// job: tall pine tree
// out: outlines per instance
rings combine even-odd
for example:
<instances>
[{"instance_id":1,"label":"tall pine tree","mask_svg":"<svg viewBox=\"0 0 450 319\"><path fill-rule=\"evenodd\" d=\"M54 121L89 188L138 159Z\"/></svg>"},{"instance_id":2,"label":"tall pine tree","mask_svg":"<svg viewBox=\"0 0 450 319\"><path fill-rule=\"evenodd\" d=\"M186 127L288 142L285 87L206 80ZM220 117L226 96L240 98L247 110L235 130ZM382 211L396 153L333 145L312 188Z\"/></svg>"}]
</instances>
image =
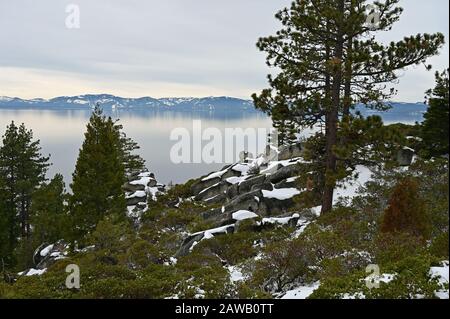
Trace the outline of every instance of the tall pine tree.
<instances>
[{"instance_id":1,"label":"tall pine tree","mask_svg":"<svg viewBox=\"0 0 450 319\"><path fill-rule=\"evenodd\" d=\"M295 0L291 7L282 10L275 15L284 27L274 35L260 39L258 43L259 49L267 53L267 65L278 69L277 75L268 77L271 88L263 90L260 95L253 94L255 106L276 118L283 118L293 120L300 130L320 124L325 126L325 174L322 198L322 212L326 213L332 209L334 190L340 177L339 166L345 165L348 159L341 159L336 155L338 149L349 142L340 132L344 125L351 125L352 109L360 102L370 108L381 110L389 108L385 103L395 92L394 88L387 88L387 83L395 83L398 79L398 72L411 65L423 63L429 57L437 54L444 41L443 34L427 35L419 34L388 45L384 45L376 41L374 33L390 30L395 22L399 20L402 9L396 6L400 0L388 0L375 2L372 9L368 11L368 0ZM278 113L280 101L284 103L289 112ZM376 16L375 20L370 18Z\"/></svg>"},{"instance_id":2,"label":"tall pine tree","mask_svg":"<svg viewBox=\"0 0 450 319\"><path fill-rule=\"evenodd\" d=\"M123 131L123 126L116 123L115 127L119 132L120 137L122 161L124 165L125 171L127 175L137 171L142 171L145 167L145 160L139 155L134 152L141 148L135 141L128 137Z\"/></svg>"},{"instance_id":3,"label":"tall pine tree","mask_svg":"<svg viewBox=\"0 0 450 319\"><path fill-rule=\"evenodd\" d=\"M102 109L97 105L89 121L85 135L85 139L79 154L71 186L73 193L70 199L70 207L73 220L75 238L80 238L95 229L97 223L106 216L114 216L120 218L124 216L126 209L125 197L122 188L126 178L122 144L120 130L112 119L104 115Z\"/></svg>"},{"instance_id":4,"label":"tall pine tree","mask_svg":"<svg viewBox=\"0 0 450 319\"><path fill-rule=\"evenodd\" d=\"M440 156L449 154L449 69L441 73L436 73L436 86L434 89L427 91L428 99L428 110L424 116L425 120L422 126L422 135L424 148L426 152L426 157Z\"/></svg>"},{"instance_id":5,"label":"tall pine tree","mask_svg":"<svg viewBox=\"0 0 450 319\"><path fill-rule=\"evenodd\" d=\"M11 247L10 232L10 226L12 222L10 219L12 214L8 214L6 202L7 198L6 193L4 190L4 182L2 177L0 175L0 269L4 271L4 265L9 263L9 259L13 250L13 247Z\"/></svg>"},{"instance_id":6,"label":"tall pine tree","mask_svg":"<svg viewBox=\"0 0 450 319\"><path fill-rule=\"evenodd\" d=\"M32 212L31 223L33 227L33 232L32 234L33 242L39 245L43 243L53 243L61 239L67 238L68 231L70 226L70 222L68 216L68 209L67 204L68 194L66 193L64 180L62 175L58 174L47 184L43 185L33 194L32 203Z\"/></svg>"},{"instance_id":7,"label":"tall pine tree","mask_svg":"<svg viewBox=\"0 0 450 319\"><path fill-rule=\"evenodd\" d=\"M6 193L6 209L10 223L10 231L11 241L14 241L13 237L21 237L26 238L31 235L30 218L31 199L33 193L45 179L45 175L47 171L49 157L45 157L41 155L40 140L33 141L33 131L27 130L24 124L17 127L13 121L7 128L5 135L3 137L3 144L0 149L0 175L3 180L3 192ZM17 224L20 224L20 234L16 233Z\"/></svg>"},{"instance_id":8,"label":"tall pine tree","mask_svg":"<svg viewBox=\"0 0 450 319\"><path fill-rule=\"evenodd\" d=\"M41 155L40 141L33 139L33 131L27 130L24 124L17 127L13 121L8 127L4 135L0 149L0 232L1 242L0 246L1 260L2 264L9 268L14 266L15 261L13 253L19 242L19 240L23 242L27 241L31 235L31 205L32 195L45 180L45 176L48 166L48 158Z\"/></svg>"}]
</instances>

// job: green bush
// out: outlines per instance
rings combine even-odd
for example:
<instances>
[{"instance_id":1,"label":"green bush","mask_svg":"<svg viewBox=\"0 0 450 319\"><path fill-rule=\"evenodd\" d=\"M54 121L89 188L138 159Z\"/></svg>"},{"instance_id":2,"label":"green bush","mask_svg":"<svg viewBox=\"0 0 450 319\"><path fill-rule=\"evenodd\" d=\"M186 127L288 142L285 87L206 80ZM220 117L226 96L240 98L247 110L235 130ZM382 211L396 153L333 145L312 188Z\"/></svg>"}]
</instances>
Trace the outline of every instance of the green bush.
<instances>
[{"instance_id":1,"label":"green bush","mask_svg":"<svg viewBox=\"0 0 450 319\"><path fill-rule=\"evenodd\" d=\"M441 288L438 284L436 280L431 280L429 273L430 267L434 264L435 260L427 255L420 255L412 257L408 257L398 262L389 264L381 268L382 274L389 274L394 275L393 280L389 282L379 282L379 287L370 289L367 287L365 279L369 274L364 271L356 271L348 275L340 277L333 277L322 279L320 287L309 297L312 299L339 299L343 298L366 299L402 299L425 298L430 299L435 298L435 292Z\"/></svg>"},{"instance_id":2,"label":"green bush","mask_svg":"<svg viewBox=\"0 0 450 319\"><path fill-rule=\"evenodd\" d=\"M450 233L446 232L438 236L433 240L431 245L429 249L430 252L433 256L438 257L444 259L448 259L449 257L449 234Z\"/></svg>"},{"instance_id":3,"label":"green bush","mask_svg":"<svg viewBox=\"0 0 450 319\"><path fill-rule=\"evenodd\" d=\"M377 264L384 265L397 262L409 257L421 254L426 249L422 239L406 233L380 233L376 240L374 250L375 259Z\"/></svg>"},{"instance_id":4,"label":"green bush","mask_svg":"<svg viewBox=\"0 0 450 319\"><path fill-rule=\"evenodd\" d=\"M235 265L242 261L243 261L256 255L256 250L253 246L253 243L257 236L251 232L239 232L233 234L214 236L216 237L200 242L195 248L195 250L202 250L213 255L217 255L229 264Z\"/></svg>"},{"instance_id":5,"label":"green bush","mask_svg":"<svg viewBox=\"0 0 450 319\"><path fill-rule=\"evenodd\" d=\"M153 264L162 263L164 257L161 251L155 246L144 240L138 240L137 242L133 243L127 251L126 256L126 263L130 265L131 267L141 269L145 268Z\"/></svg>"},{"instance_id":6,"label":"green bush","mask_svg":"<svg viewBox=\"0 0 450 319\"><path fill-rule=\"evenodd\" d=\"M223 298L230 298L233 293L233 288L230 282L229 274L228 270L223 267L221 261L217 256L213 256L202 251L194 250L190 255L180 258L176 265L177 273L184 278L178 285L176 289L180 298L185 298L189 299L196 298L218 299Z\"/></svg>"},{"instance_id":7,"label":"green bush","mask_svg":"<svg viewBox=\"0 0 450 319\"><path fill-rule=\"evenodd\" d=\"M264 247L262 257L255 262L253 273L247 284L254 289L258 289L267 292L280 292L289 285L294 283L300 279L304 278L309 272L308 252L302 242L298 240L292 241L284 241L271 243Z\"/></svg>"}]
</instances>

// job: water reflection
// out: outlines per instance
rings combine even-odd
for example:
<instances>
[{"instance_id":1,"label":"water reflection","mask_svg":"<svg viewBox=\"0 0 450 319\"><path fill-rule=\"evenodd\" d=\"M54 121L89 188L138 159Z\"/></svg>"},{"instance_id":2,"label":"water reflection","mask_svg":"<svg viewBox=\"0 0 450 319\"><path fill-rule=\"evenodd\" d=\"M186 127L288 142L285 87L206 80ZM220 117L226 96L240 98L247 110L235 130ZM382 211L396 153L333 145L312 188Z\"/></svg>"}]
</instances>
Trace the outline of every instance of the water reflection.
<instances>
[{"instance_id":1,"label":"water reflection","mask_svg":"<svg viewBox=\"0 0 450 319\"><path fill-rule=\"evenodd\" d=\"M224 132L225 128L261 128L270 129L271 121L264 115L257 113L233 114L216 114L211 112L188 113L167 111L163 112L141 111L119 111L105 112L115 118L119 118L127 135L135 140L141 147L140 153L147 162L148 168L155 173L160 181L166 183L170 182L179 183L221 168L225 164L173 164L170 160L170 151L175 142L170 141L170 132L176 128L185 128L192 132L193 120L201 119L203 128L214 127ZM0 110L0 131L2 135L7 125L13 120L17 123L23 123L34 131L35 138L40 139L44 155L51 154L51 160L53 164L49 171L49 177L59 172L65 176L66 182L70 182L76 159L84 137L85 128L90 115L90 110Z\"/></svg>"},{"instance_id":2,"label":"water reflection","mask_svg":"<svg viewBox=\"0 0 450 319\"><path fill-rule=\"evenodd\" d=\"M106 112L106 114L120 120L127 135L135 140L141 147L140 153L147 162L148 168L155 173L158 179L164 183L172 182L179 183L221 168L226 164L173 164L170 159L170 151L175 142L170 140L170 134L174 128L184 128L192 132L193 120L202 120L202 129L217 128L224 134L226 128L253 128L270 130L272 121L264 115L256 112L213 112L209 111L187 112L159 111L134 109L130 111L116 110ZM51 160L53 164L49 171L49 177L57 173L61 173L65 176L66 182L70 182L76 159L84 137L85 128L91 113L91 110L18 110L0 109L0 133L3 134L7 125L13 120L17 123L24 123L29 128L33 129L36 138L40 139L44 155L51 154ZM416 121L422 121L423 113L412 113L402 109L398 111L378 114L383 116L386 124L400 122L412 124ZM305 134L311 134L305 130ZM204 141L203 145L209 143ZM262 151L261 146L258 151Z\"/></svg>"}]
</instances>

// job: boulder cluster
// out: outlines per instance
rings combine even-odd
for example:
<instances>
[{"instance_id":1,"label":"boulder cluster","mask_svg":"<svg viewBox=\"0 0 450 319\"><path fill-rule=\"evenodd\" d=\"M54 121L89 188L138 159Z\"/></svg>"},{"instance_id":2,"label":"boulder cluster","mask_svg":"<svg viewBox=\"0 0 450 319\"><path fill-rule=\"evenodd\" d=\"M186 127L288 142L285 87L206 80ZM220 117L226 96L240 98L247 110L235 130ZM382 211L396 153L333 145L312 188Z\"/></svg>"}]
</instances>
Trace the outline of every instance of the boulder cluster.
<instances>
[{"instance_id":1,"label":"boulder cluster","mask_svg":"<svg viewBox=\"0 0 450 319\"><path fill-rule=\"evenodd\" d=\"M222 234L232 233L236 231L243 220L255 220L255 227L263 227L268 224L276 223L297 225L300 221L304 223L304 217L293 213L294 202L293 198L307 190L298 188L297 180L301 174L301 166L297 164L304 162L301 143L276 149L268 147L265 153L255 158L244 156L240 162L225 167L218 171L202 177L191 187L195 200L220 207L208 210L201 214L203 219L217 226L216 228L189 235L185 240L178 254L183 255L188 253L196 243L203 239Z\"/></svg>"},{"instance_id":2,"label":"boulder cluster","mask_svg":"<svg viewBox=\"0 0 450 319\"><path fill-rule=\"evenodd\" d=\"M129 217L139 221L141 215L147 208L148 199L156 200L157 195L165 193L165 185L158 183L154 174L146 170L144 171L139 171L131 173L128 177L128 181L123 186L123 190L125 191L128 214Z\"/></svg>"}]
</instances>

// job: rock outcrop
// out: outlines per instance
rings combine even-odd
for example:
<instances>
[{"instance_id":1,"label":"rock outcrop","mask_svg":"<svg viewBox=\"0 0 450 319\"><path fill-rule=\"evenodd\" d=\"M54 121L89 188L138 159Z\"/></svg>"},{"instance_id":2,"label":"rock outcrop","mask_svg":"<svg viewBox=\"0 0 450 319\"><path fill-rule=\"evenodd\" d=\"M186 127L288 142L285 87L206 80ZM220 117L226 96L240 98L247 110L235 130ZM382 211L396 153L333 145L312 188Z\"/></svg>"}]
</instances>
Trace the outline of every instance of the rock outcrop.
<instances>
[{"instance_id":1,"label":"rock outcrop","mask_svg":"<svg viewBox=\"0 0 450 319\"><path fill-rule=\"evenodd\" d=\"M292 198L301 191L297 190L296 179L300 173L299 163L304 160L299 156L293 157L301 154L303 147L299 144L281 148L277 151L271 148L266 151L271 154L263 154L253 160L246 155L239 163L226 166L218 171L202 177L193 185L191 191L195 196L195 200L202 201L208 204L221 204L223 208L206 211L201 215L204 219L218 226L222 226L232 222L230 215L238 210L246 210L256 212L261 216L275 216L289 212L294 203ZM267 196L274 192L276 196Z\"/></svg>"},{"instance_id":2,"label":"rock outcrop","mask_svg":"<svg viewBox=\"0 0 450 319\"><path fill-rule=\"evenodd\" d=\"M125 193L128 213L128 216L138 222L142 214L147 208L147 203L149 199L156 200L157 195L165 193L166 189L165 185L158 183L154 174L146 170L142 171L134 172L127 177L128 181L122 187Z\"/></svg>"},{"instance_id":3,"label":"rock outcrop","mask_svg":"<svg viewBox=\"0 0 450 319\"><path fill-rule=\"evenodd\" d=\"M397 152L397 161L400 166L409 166L412 164L413 160L414 157L416 153L415 150L405 147Z\"/></svg>"},{"instance_id":4,"label":"rock outcrop","mask_svg":"<svg viewBox=\"0 0 450 319\"><path fill-rule=\"evenodd\" d=\"M18 273L19 276L30 276L41 275L45 273L49 267L55 263L59 260L67 258L69 251L69 244L62 240L52 244L44 243L38 247L35 251L33 255L33 261L34 267Z\"/></svg>"},{"instance_id":5,"label":"rock outcrop","mask_svg":"<svg viewBox=\"0 0 450 319\"><path fill-rule=\"evenodd\" d=\"M305 227L311 222L311 216L306 214L302 216L299 214L289 214L277 217L262 218L252 211L240 210L230 215L230 221L233 223L219 227L192 234L185 238L178 252L175 257L180 257L189 254L200 241L210 239L214 237L239 232L242 222L251 220L255 230L260 230L277 226L282 225L294 227L300 226Z\"/></svg>"},{"instance_id":6,"label":"rock outcrop","mask_svg":"<svg viewBox=\"0 0 450 319\"><path fill-rule=\"evenodd\" d=\"M298 221L299 216L292 217L292 210L295 205L293 198L302 192L297 187L296 179L301 172L299 163L304 161L301 156L303 147L299 144L281 148L277 150L272 147L267 149L265 153L256 158L252 159L249 154L242 156L241 161L232 165L225 166L221 170L202 177L192 186L191 191L194 195L195 200L204 202L206 204L221 204L221 208L214 208L201 213L201 217L217 227L206 231L190 235L185 239L177 256L186 255L199 241L215 236L235 232L239 227L243 216L250 216L261 221L255 223L255 227L262 227L272 222L276 224L279 218L280 223L294 224Z\"/></svg>"}]
</instances>

